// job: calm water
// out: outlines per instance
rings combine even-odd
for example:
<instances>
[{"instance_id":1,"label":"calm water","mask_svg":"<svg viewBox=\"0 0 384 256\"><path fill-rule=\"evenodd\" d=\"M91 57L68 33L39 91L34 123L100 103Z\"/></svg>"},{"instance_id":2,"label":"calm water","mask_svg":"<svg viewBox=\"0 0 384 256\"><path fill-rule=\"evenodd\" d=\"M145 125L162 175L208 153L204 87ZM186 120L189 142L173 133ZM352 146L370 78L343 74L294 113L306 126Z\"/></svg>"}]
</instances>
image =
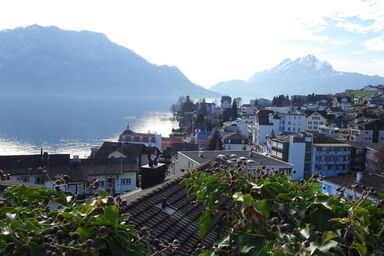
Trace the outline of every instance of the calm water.
<instances>
[{"instance_id":1,"label":"calm water","mask_svg":"<svg viewBox=\"0 0 384 256\"><path fill-rule=\"evenodd\" d=\"M169 106L177 99L162 97L149 97L141 98L125 96L119 97L68 97L52 96L48 97L16 96L0 96L0 155L39 153L41 147L51 153L68 153L83 157L90 154L90 147L100 145L105 140L115 140L121 131L129 125L131 129L140 132L156 132L168 137L172 129L177 127L177 123L169 120Z\"/></svg>"}]
</instances>

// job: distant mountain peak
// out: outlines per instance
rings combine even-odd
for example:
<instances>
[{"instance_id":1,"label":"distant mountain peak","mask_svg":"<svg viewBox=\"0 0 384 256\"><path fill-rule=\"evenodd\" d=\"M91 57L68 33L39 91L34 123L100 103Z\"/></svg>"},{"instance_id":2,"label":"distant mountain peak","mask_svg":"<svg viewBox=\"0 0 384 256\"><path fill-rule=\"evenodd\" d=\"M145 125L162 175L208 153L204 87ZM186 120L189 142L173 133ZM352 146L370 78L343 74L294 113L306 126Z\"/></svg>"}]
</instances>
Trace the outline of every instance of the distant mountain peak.
<instances>
[{"instance_id":1,"label":"distant mountain peak","mask_svg":"<svg viewBox=\"0 0 384 256\"><path fill-rule=\"evenodd\" d=\"M273 68L268 71L274 72L281 73L279 72L288 73L299 74L304 72L307 73L334 73L336 72L330 64L326 61L320 61L313 55L310 54L303 57L300 57L292 61L290 59L286 59L282 62Z\"/></svg>"},{"instance_id":2,"label":"distant mountain peak","mask_svg":"<svg viewBox=\"0 0 384 256\"><path fill-rule=\"evenodd\" d=\"M234 96L244 96L254 95L257 97L270 97L281 94L285 92L289 92L289 94L308 94L313 92L318 93L333 93L347 89L351 89L360 88L368 84L373 84L375 85L383 83L384 77L376 76L371 76L355 73L342 72L334 70L331 64L326 61L321 61L314 55L309 54L292 60L287 58L271 69L255 73L253 76L246 81L240 80L241 81L222 82L212 87L211 90Z\"/></svg>"}]
</instances>

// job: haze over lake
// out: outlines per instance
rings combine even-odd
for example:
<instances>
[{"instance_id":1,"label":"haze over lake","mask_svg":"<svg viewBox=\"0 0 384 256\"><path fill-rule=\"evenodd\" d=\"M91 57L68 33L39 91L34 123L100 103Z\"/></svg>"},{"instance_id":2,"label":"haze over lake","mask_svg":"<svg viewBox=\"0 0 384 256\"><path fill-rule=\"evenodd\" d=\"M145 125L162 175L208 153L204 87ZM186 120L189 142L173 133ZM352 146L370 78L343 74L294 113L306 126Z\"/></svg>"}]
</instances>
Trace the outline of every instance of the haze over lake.
<instances>
[{"instance_id":1,"label":"haze over lake","mask_svg":"<svg viewBox=\"0 0 384 256\"><path fill-rule=\"evenodd\" d=\"M83 157L90 153L89 147L101 145L102 141L116 139L119 133L125 129L129 123L130 128L138 132L155 132L160 133L164 136L168 136L172 129L177 127L177 123L169 120L169 107L176 99L169 97L136 97L124 96L109 97L95 96L91 97L81 96L46 96L0 95L0 155L11 154L39 153L41 147L52 153L69 153Z\"/></svg>"}]
</instances>

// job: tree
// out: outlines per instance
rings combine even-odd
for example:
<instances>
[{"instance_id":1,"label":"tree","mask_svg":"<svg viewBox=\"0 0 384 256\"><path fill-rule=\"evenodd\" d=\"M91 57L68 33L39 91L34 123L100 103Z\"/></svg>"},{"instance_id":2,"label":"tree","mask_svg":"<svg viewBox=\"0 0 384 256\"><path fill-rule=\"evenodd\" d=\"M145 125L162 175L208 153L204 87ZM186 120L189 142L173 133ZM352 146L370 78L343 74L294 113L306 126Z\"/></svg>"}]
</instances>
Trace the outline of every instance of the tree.
<instances>
[{"instance_id":1,"label":"tree","mask_svg":"<svg viewBox=\"0 0 384 256\"><path fill-rule=\"evenodd\" d=\"M201 103L200 101L199 107L198 114L203 115L201 116L206 117L208 113L207 108L206 102L204 97Z\"/></svg>"},{"instance_id":2,"label":"tree","mask_svg":"<svg viewBox=\"0 0 384 256\"><path fill-rule=\"evenodd\" d=\"M218 130L215 130L210 138L208 142L208 150L223 150L223 144L222 139Z\"/></svg>"},{"instance_id":3,"label":"tree","mask_svg":"<svg viewBox=\"0 0 384 256\"><path fill-rule=\"evenodd\" d=\"M177 112L177 105L176 104L172 104L170 108L170 110L173 114L174 118L176 116Z\"/></svg>"},{"instance_id":4,"label":"tree","mask_svg":"<svg viewBox=\"0 0 384 256\"><path fill-rule=\"evenodd\" d=\"M195 110L195 106L193 102L191 100L189 96L186 96L186 100L185 101L182 105L181 108L181 112L182 114L194 112Z\"/></svg>"},{"instance_id":5,"label":"tree","mask_svg":"<svg viewBox=\"0 0 384 256\"><path fill-rule=\"evenodd\" d=\"M238 109L236 101L233 101L232 108L231 107L232 114L232 118L231 116L232 121L236 120L238 116Z\"/></svg>"},{"instance_id":6,"label":"tree","mask_svg":"<svg viewBox=\"0 0 384 256\"><path fill-rule=\"evenodd\" d=\"M316 186L317 174L313 175L309 180L300 182L289 179L282 173L275 171L271 175L260 167L257 169L258 177L252 175L223 161L222 163L212 162L205 166L206 171L193 171L190 177L183 180L186 190L206 206L206 211L200 216L200 235L203 239L214 224L218 226L218 239L215 246L202 253L201 255L299 255L384 255L384 238L382 234L384 229L384 204L383 199L376 205L367 199L374 191L364 190L361 198L356 201L348 201L343 195L345 187L340 187L338 196L329 196L322 194ZM354 185L353 190L358 188Z\"/></svg>"}]
</instances>

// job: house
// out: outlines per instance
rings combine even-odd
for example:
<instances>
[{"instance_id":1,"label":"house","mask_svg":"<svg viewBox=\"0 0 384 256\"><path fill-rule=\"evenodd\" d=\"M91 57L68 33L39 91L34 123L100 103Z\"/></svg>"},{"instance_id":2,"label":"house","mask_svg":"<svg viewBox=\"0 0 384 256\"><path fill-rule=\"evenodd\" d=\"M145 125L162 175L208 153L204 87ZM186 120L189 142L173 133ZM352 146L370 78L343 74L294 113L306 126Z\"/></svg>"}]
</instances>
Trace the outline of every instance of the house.
<instances>
[{"instance_id":1,"label":"house","mask_svg":"<svg viewBox=\"0 0 384 256\"><path fill-rule=\"evenodd\" d=\"M64 169L68 173L71 168L71 160L69 154L49 154L46 152L40 154L30 155L22 155L0 156L0 167L5 173L9 174L9 179L13 181L35 184L44 185L46 179L50 177L54 178L52 174Z\"/></svg>"},{"instance_id":2,"label":"house","mask_svg":"<svg viewBox=\"0 0 384 256\"><path fill-rule=\"evenodd\" d=\"M306 116L303 114L297 112L295 113L279 113L280 121L280 128L279 132L287 132L291 133L302 132L306 130L307 126Z\"/></svg>"},{"instance_id":3,"label":"house","mask_svg":"<svg viewBox=\"0 0 384 256\"><path fill-rule=\"evenodd\" d=\"M198 146L200 148L207 148L209 139L212 134L212 132L211 131L207 131L197 130L197 132L195 134L195 142Z\"/></svg>"},{"instance_id":4,"label":"house","mask_svg":"<svg viewBox=\"0 0 384 256\"><path fill-rule=\"evenodd\" d=\"M198 151L199 149L199 148L198 144L190 143L174 143L171 149L171 153L173 157L177 157L177 153L180 151Z\"/></svg>"},{"instance_id":5,"label":"house","mask_svg":"<svg viewBox=\"0 0 384 256\"><path fill-rule=\"evenodd\" d=\"M376 155L379 150L384 146L379 144L372 144L366 147L366 155L365 170L369 173L373 173L377 172L378 169L377 164L378 160ZM380 171L382 172L381 175L384 175L384 170Z\"/></svg>"},{"instance_id":6,"label":"house","mask_svg":"<svg viewBox=\"0 0 384 256\"><path fill-rule=\"evenodd\" d=\"M352 111L352 101L350 97L344 96L333 97L333 102L332 106L341 108L344 112L347 112Z\"/></svg>"},{"instance_id":7,"label":"house","mask_svg":"<svg viewBox=\"0 0 384 256\"><path fill-rule=\"evenodd\" d=\"M230 96L222 96L221 99L221 108L223 111L228 108L231 108L232 106L232 100Z\"/></svg>"},{"instance_id":8,"label":"house","mask_svg":"<svg viewBox=\"0 0 384 256\"><path fill-rule=\"evenodd\" d=\"M52 189L56 184L56 178L67 176L68 180L66 185L61 185L61 188L81 196L92 193L92 191L87 189L88 185L96 179L100 179L100 188L112 193L130 191L136 189L136 177L137 173L140 169L135 159L130 158L84 159L70 159L70 154L51 154L45 153L41 155L0 156L0 164L5 172L10 174L9 179L15 181L41 185Z\"/></svg>"},{"instance_id":9,"label":"house","mask_svg":"<svg viewBox=\"0 0 384 256\"><path fill-rule=\"evenodd\" d=\"M262 166L266 171L271 172L274 170L278 170L282 171L286 173L290 176L293 174L294 168L292 164L279 160L260 154L255 152L242 150L238 151L234 150L223 150L221 151L194 151L178 152L178 168L186 170L192 168L197 168L213 160L219 159L223 159L232 163L236 162L238 160L245 166L244 168L250 172L255 172L258 167Z\"/></svg>"},{"instance_id":10,"label":"house","mask_svg":"<svg viewBox=\"0 0 384 256\"><path fill-rule=\"evenodd\" d=\"M319 132L320 130L320 126L325 126L327 123L326 114L325 112L315 111L307 111L309 110L305 111L306 119L306 131L313 132Z\"/></svg>"},{"instance_id":11,"label":"house","mask_svg":"<svg viewBox=\"0 0 384 256\"><path fill-rule=\"evenodd\" d=\"M243 116L250 116L255 114L255 109L256 111L255 107L251 106L251 104L244 104L240 106L240 111Z\"/></svg>"},{"instance_id":12,"label":"house","mask_svg":"<svg viewBox=\"0 0 384 256\"><path fill-rule=\"evenodd\" d=\"M275 125L275 127L273 122L271 122L271 119L273 119L277 120L275 123L279 123L278 118L279 120L279 115L273 115L270 120L270 114L274 114L274 112L270 110L261 109L256 112L255 123L255 127L253 137L253 143L258 145L266 143L265 142L265 138L267 134L271 134L274 130L275 128L276 132L280 129L279 128L276 124Z\"/></svg>"},{"instance_id":13,"label":"house","mask_svg":"<svg viewBox=\"0 0 384 256\"><path fill-rule=\"evenodd\" d=\"M379 143L383 144L384 142L384 122L381 121L376 119L363 119L365 120L357 121L354 123L349 124L349 128L350 132L347 140L359 142L374 143Z\"/></svg>"},{"instance_id":14,"label":"house","mask_svg":"<svg viewBox=\"0 0 384 256\"><path fill-rule=\"evenodd\" d=\"M228 121L223 123L224 130L227 132L238 133L245 137L248 137L249 135L249 126L253 124L253 120L249 119L238 119L234 121Z\"/></svg>"},{"instance_id":15,"label":"house","mask_svg":"<svg viewBox=\"0 0 384 256\"><path fill-rule=\"evenodd\" d=\"M298 180L311 175L311 163L312 146L313 136L309 133L301 132L303 133L289 134L284 134L276 136L267 136L267 150L269 155L274 158L293 164L295 167L295 174L293 175L293 179Z\"/></svg>"},{"instance_id":16,"label":"house","mask_svg":"<svg viewBox=\"0 0 384 256\"><path fill-rule=\"evenodd\" d=\"M312 173L316 172L320 172L323 176L334 176L342 174L347 172L350 167L351 153L351 145L342 142L334 139L323 136L316 136L314 138L312 150Z\"/></svg>"},{"instance_id":17,"label":"house","mask_svg":"<svg viewBox=\"0 0 384 256\"><path fill-rule=\"evenodd\" d=\"M250 150L250 146L249 144L248 137L243 136L242 134L236 133L232 133L228 135L225 135L223 138L223 142L224 150Z\"/></svg>"},{"instance_id":18,"label":"house","mask_svg":"<svg viewBox=\"0 0 384 256\"><path fill-rule=\"evenodd\" d=\"M129 130L129 126L128 125L127 129L122 132L119 137L118 141L120 142L129 143L142 144L148 147L154 146L160 149L162 145L162 139L161 134L153 133L147 132L149 133L137 133L130 129Z\"/></svg>"},{"instance_id":19,"label":"house","mask_svg":"<svg viewBox=\"0 0 384 256\"><path fill-rule=\"evenodd\" d=\"M362 197L363 190L370 188L374 189L378 194L384 193L384 176L363 174L362 172L358 172L355 174L350 174L338 176L331 177L327 177L326 179L319 180L320 184L320 191L328 195L336 195L341 187L344 187L344 192L342 192L345 198L355 201ZM381 199L377 196L371 195L367 198L376 203Z\"/></svg>"},{"instance_id":20,"label":"house","mask_svg":"<svg viewBox=\"0 0 384 256\"><path fill-rule=\"evenodd\" d=\"M161 153L159 149L155 147L148 147L142 144L114 142L104 142L93 158L96 160L119 159L121 163L132 163L135 167L121 172L121 168L119 177L111 177L110 183L112 187L115 187L115 191L120 193L125 192L121 189L124 189L129 185L133 184L138 187L141 186L149 186L163 182L165 173L169 165L165 164L159 163L159 159ZM154 181L152 176L157 177ZM141 175L141 180L139 180L139 175ZM126 186L121 186L125 184ZM123 180L128 179L130 180Z\"/></svg>"}]
</instances>

